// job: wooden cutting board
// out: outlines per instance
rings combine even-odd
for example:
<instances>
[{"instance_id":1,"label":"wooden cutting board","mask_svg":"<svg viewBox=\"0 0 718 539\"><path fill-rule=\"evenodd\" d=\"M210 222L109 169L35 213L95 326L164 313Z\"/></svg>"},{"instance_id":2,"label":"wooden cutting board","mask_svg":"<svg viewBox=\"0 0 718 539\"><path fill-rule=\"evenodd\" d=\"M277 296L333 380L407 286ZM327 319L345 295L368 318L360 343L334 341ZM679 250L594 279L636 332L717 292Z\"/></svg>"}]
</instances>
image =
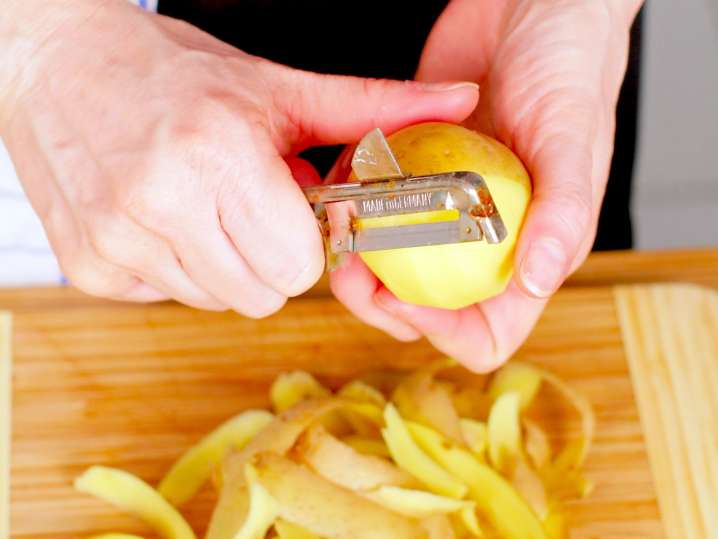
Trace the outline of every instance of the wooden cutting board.
<instances>
[{"instance_id":1,"label":"wooden cutting board","mask_svg":"<svg viewBox=\"0 0 718 539\"><path fill-rule=\"evenodd\" d=\"M150 535L143 525L72 489L71 482L85 467L97 463L121 467L155 483L176 457L212 427L242 409L267 405L267 387L277 374L288 369L305 368L333 387L361 372L388 366L408 370L438 355L427 343L400 344L357 321L332 299L314 298L291 301L282 312L260 323L229 314L199 312L176 305L134 306L98 303L21 309L13 316L13 369L11 390L7 378L9 360L0 329L0 538L4 537L2 517L9 518L13 539L70 538L114 529ZM563 290L555 297L517 357L549 368L589 396L597 414L597 435L587 466L596 487L590 498L570 504L574 538L667 537L693 539L718 537L718 521L714 509L718 494L718 293L687 284ZM188 506L186 515L200 533L213 499L209 490ZM9 507L1 492L8 485L6 455L9 426L3 404L12 393L12 430ZM549 404L544 411L551 423L576 428L575 420Z\"/></svg>"}]
</instances>

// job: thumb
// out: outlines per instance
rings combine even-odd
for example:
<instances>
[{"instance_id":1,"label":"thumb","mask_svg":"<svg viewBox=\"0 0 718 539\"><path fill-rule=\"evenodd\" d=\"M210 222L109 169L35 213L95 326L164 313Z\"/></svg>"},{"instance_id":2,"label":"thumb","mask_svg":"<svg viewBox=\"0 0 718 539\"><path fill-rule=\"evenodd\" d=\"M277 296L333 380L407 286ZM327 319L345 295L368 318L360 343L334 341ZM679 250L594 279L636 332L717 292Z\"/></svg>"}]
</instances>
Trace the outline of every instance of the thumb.
<instances>
[{"instance_id":1,"label":"thumb","mask_svg":"<svg viewBox=\"0 0 718 539\"><path fill-rule=\"evenodd\" d=\"M528 164L534 178L534 189L533 198L521 234L516 254L518 271L516 275L519 286L532 297L545 298L553 294L570 272L574 262L587 238L591 238L595 231L592 227L595 202L592 193L593 146L594 136L590 127L582 125L583 121L573 123L566 119L561 130L546 137L536 137L540 142Z\"/></svg>"},{"instance_id":2,"label":"thumb","mask_svg":"<svg viewBox=\"0 0 718 539\"><path fill-rule=\"evenodd\" d=\"M286 79L276 87L280 89L274 100L281 113L291 120L293 144L301 145L320 144L341 144L355 142L371 129L378 127L388 133L413 123L432 120L459 123L470 115L478 103L478 85L470 82L452 82L432 83L326 75L300 71L282 67L279 73Z\"/></svg>"}]
</instances>

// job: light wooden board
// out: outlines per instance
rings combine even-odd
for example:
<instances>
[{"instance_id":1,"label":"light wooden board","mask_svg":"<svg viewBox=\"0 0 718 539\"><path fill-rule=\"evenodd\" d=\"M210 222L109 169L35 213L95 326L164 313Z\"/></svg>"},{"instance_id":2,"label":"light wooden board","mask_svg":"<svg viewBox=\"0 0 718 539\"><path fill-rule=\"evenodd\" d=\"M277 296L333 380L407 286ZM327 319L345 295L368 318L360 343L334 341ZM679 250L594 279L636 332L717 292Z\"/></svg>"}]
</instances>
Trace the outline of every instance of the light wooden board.
<instances>
[{"instance_id":1,"label":"light wooden board","mask_svg":"<svg viewBox=\"0 0 718 539\"><path fill-rule=\"evenodd\" d=\"M89 464L100 463L122 467L154 483L176 456L216 424L244 408L266 405L266 387L279 372L296 367L310 370L333 387L355 374L380 367L411 368L437 356L427 343L400 344L360 323L329 298L292 301L280 314L260 322L225 314L199 312L174 305L138 306L83 305L19 310L14 319L13 430L12 444L11 527L14 539L68 538L112 529L148 533L142 525L71 489L71 480ZM574 538L663 537L663 530L611 288L563 290L554 298L518 357L550 368L589 397L597 413L597 438L587 464L596 489L590 498L570 505ZM207 491L186 510L199 533L213 498ZM555 426L566 425L569 432L577 427L575 419L547 400L543 415Z\"/></svg>"},{"instance_id":2,"label":"light wooden board","mask_svg":"<svg viewBox=\"0 0 718 539\"><path fill-rule=\"evenodd\" d=\"M6 538L9 534L9 519L10 483L8 479L10 471L11 397L11 316L9 312L0 311L0 538Z\"/></svg>"},{"instance_id":3,"label":"light wooden board","mask_svg":"<svg viewBox=\"0 0 718 539\"><path fill-rule=\"evenodd\" d=\"M660 506L667 535L671 538L718 538L718 350L718 293L694 286L668 286L619 287L616 291L616 300L634 387L640 410Z\"/></svg>"}]
</instances>

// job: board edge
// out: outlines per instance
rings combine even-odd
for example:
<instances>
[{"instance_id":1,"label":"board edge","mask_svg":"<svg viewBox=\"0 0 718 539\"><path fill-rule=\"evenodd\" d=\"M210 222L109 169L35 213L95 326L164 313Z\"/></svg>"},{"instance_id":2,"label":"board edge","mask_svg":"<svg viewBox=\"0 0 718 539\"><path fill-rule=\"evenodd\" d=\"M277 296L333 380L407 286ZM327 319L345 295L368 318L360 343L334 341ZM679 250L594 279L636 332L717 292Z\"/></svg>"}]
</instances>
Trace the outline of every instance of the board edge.
<instances>
[{"instance_id":1,"label":"board edge","mask_svg":"<svg viewBox=\"0 0 718 539\"><path fill-rule=\"evenodd\" d=\"M11 434L11 368L12 361L11 348L12 326L12 314L7 311L0 311L0 538L5 539L10 536L10 456Z\"/></svg>"}]
</instances>

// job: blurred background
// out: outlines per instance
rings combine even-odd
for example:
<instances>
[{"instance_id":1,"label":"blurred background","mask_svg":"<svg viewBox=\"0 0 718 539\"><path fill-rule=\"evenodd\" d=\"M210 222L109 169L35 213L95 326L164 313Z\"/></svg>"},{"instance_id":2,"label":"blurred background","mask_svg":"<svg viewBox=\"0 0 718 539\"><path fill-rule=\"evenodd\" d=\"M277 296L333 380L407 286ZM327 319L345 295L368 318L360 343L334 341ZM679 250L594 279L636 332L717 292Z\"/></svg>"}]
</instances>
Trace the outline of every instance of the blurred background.
<instances>
[{"instance_id":1,"label":"blurred background","mask_svg":"<svg viewBox=\"0 0 718 539\"><path fill-rule=\"evenodd\" d=\"M648 1L644 20L639 125L632 208L636 249L653 249L718 245L718 0ZM38 221L25 199L5 150L0 143L0 286L60 283L61 276Z\"/></svg>"},{"instance_id":2,"label":"blurred background","mask_svg":"<svg viewBox=\"0 0 718 539\"><path fill-rule=\"evenodd\" d=\"M718 245L718 0L655 0L647 2L644 23L639 130L632 210L634 227L635 247L641 249Z\"/></svg>"}]
</instances>

